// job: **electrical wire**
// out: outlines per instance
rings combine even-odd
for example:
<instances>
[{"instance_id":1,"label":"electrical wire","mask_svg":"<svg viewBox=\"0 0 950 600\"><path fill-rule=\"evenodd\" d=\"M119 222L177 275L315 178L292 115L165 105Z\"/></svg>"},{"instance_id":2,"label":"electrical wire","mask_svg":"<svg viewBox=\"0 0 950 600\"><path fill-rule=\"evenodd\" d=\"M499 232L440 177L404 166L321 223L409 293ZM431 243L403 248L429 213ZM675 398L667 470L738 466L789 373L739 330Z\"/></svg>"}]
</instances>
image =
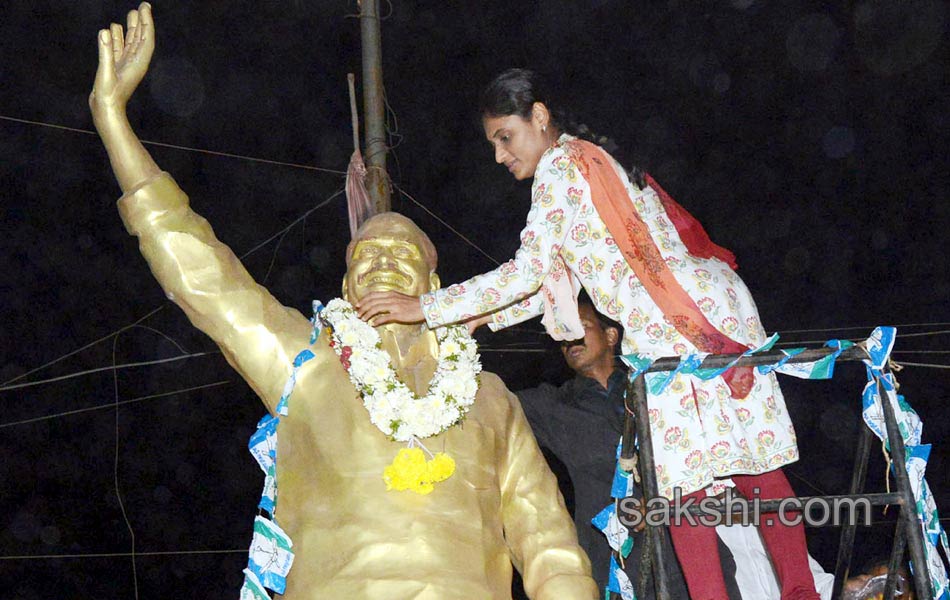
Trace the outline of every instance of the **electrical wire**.
<instances>
[{"instance_id":1,"label":"electrical wire","mask_svg":"<svg viewBox=\"0 0 950 600\"><path fill-rule=\"evenodd\" d=\"M42 370L76 354L105 341L131 328L135 327L153 315L164 309L165 304L154 309L136 321L94 341L87 344L75 350L63 355L44 364L12 378L0 384L0 391L8 389L10 384L38 371Z\"/></svg>"},{"instance_id":2,"label":"electrical wire","mask_svg":"<svg viewBox=\"0 0 950 600\"><path fill-rule=\"evenodd\" d=\"M396 189L407 198L454 233L468 244L477 250L499 267L501 263L460 232L418 201L399 186L394 184L395 189Z\"/></svg>"},{"instance_id":3,"label":"electrical wire","mask_svg":"<svg viewBox=\"0 0 950 600\"><path fill-rule=\"evenodd\" d=\"M345 176L346 171L297 163L274 160L220 151L211 150L180 145L163 142L146 140L139 140L144 145L174 149L259 163L303 169L313 171ZM98 137L98 133L91 130L77 128L39 121L17 118L4 115L0 115L0 120L8 121L91 135Z\"/></svg>"},{"instance_id":4,"label":"electrical wire","mask_svg":"<svg viewBox=\"0 0 950 600\"><path fill-rule=\"evenodd\" d=\"M18 389L70 379L86 375L105 371L116 370L174 362L187 359L211 355L221 354L219 350L213 351L200 352L161 359L147 361L143 361L90 369L46 379L27 382L19 384L9 385L0 387L0 391L6 391Z\"/></svg>"},{"instance_id":5,"label":"electrical wire","mask_svg":"<svg viewBox=\"0 0 950 600\"><path fill-rule=\"evenodd\" d=\"M94 558L116 558L133 556L133 553L86 553L84 554L64 554L42 555L20 555L0 556L0 560L18 560L51 559ZM202 550L138 552L134 553L135 557L152 556L187 555L213 554L248 553L247 547L242 549L220 550Z\"/></svg>"},{"instance_id":6,"label":"electrical wire","mask_svg":"<svg viewBox=\"0 0 950 600\"><path fill-rule=\"evenodd\" d=\"M121 336L114 336L113 341L112 358L113 366L112 370L115 396L114 401L115 436L114 449L114 485L115 495L122 515L131 538L131 561L135 599L139 600L139 590L138 585L135 541L135 534L124 504L119 483L120 434L119 423L119 404L118 371L116 367L117 346Z\"/></svg>"},{"instance_id":7,"label":"electrical wire","mask_svg":"<svg viewBox=\"0 0 950 600\"><path fill-rule=\"evenodd\" d=\"M941 335L950 333L950 330L937 330L939 331L921 332L903 334L898 333L896 337L899 338L911 338ZM827 340L798 340L794 341L784 341L776 343L776 346L790 346L808 344L824 344ZM858 342L864 341L864 339L854 338L847 341Z\"/></svg>"},{"instance_id":8,"label":"electrical wire","mask_svg":"<svg viewBox=\"0 0 950 600\"><path fill-rule=\"evenodd\" d=\"M908 366L928 368L945 369L950 369L950 365L941 364L919 363L915 362L895 361L895 364L902 366Z\"/></svg>"},{"instance_id":9,"label":"electrical wire","mask_svg":"<svg viewBox=\"0 0 950 600\"><path fill-rule=\"evenodd\" d=\"M80 352L112 338L131 328L139 326L144 321L163 309L168 304L162 304L131 324L127 325L77 349L12 378L0 385L0 392L15 389L52 382L110 369L112 367L106 367L84 371L58 377L15 385L9 385L35 372L40 371ZM307 211L284 228L243 254L238 258L243 259L252 254L274 239L284 235L299 222L304 220L312 213L325 206L345 191L341 189ZM199 353L152 362L135 363L127 365L120 365L120 368L135 366L143 366L209 354L218 352L210 352L208 353ZM149 327L145 328L160 333L162 332Z\"/></svg>"},{"instance_id":10,"label":"electrical wire","mask_svg":"<svg viewBox=\"0 0 950 600\"><path fill-rule=\"evenodd\" d=\"M323 207L339 196L344 193L345 189L340 189L320 203L308 210L288 225L262 242L258 244L250 250L239 256L239 259L243 259L255 252L276 238L283 235L298 223L306 219L310 214Z\"/></svg>"},{"instance_id":11,"label":"electrical wire","mask_svg":"<svg viewBox=\"0 0 950 600\"><path fill-rule=\"evenodd\" d=\"M74 415L87 412L105 409L114 408L115 402L110 403L66 411L42 416L4 423L0 423L0 429L13 426L26 424ZM124 405L131 404L151 399L176 395L210 388L232 383L230 380L223 380L213 383L200 385L182 389L143 396L120 401L118 405Z\"/></svg>"},{"instance_id":12,"label":"electrical wire","mask_svg":"<svg viewBox=\"0 0 950 600\"><path fill-rule=\"evenodd\" d=\"M808 329L790 330L782 330L781 334L804 333L837 331L860 330L872 329L878 325L872 325L868 326L853 326L829 328ZM900 329L910 327L932 326L937 327L950 325L950 322L938 322L934 323L924 323L898 324L892 326Z\"/></svg>"}]
</instances>

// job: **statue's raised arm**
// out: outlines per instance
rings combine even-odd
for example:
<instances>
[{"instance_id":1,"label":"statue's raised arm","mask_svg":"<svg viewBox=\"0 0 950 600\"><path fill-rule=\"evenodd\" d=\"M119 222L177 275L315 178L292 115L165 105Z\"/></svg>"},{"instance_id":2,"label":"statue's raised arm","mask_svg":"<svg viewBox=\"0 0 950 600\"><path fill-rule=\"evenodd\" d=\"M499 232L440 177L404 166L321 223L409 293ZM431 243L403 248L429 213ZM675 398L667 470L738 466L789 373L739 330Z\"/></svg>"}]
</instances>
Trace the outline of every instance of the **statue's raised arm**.
<instances>
[{"instance_id":1,"label":"statue's raised arm","mask_svg":"<svg viewBox=\"0 0 950 600\"><path fill-rule=\"evenodd\" d=\"M109 29L100 30L98 34L99 62L93 89L88 100L95 125L107 150L114 173L123 192L131 191L161 171L133 132L127 118L126 109L127 102L145 75L155 47L155 31L150 4L143 2L138 9L129 12L125 32L120 24L112 23Z\"/></svg>"},{"instance_id":2,"label":"statue's raised arm","mask_svg":"<svg viewBox=\"0 0 950 600\"><path fill-rule=\"evenodd\" d=\"M274 410L291 370L293 357L308 344L310 328L308 320L297 311L283 306L253 279L230 248L218 240L207 221L191 209L188 198L169 175L162 172L132 130L126 114L126 105L145 75L155 47L155 33L150 4L142 3L138 9L129 12L126 29L116 23L98 33L99 63L94 86L89 101L95 124L108 153L114 173L123 193L118 203L119 212L128 231L139 239L140 250L167 296L182 308L192 323L212 338L228 360L254 389L270 410Z\"/></svg>"}]
</instances>

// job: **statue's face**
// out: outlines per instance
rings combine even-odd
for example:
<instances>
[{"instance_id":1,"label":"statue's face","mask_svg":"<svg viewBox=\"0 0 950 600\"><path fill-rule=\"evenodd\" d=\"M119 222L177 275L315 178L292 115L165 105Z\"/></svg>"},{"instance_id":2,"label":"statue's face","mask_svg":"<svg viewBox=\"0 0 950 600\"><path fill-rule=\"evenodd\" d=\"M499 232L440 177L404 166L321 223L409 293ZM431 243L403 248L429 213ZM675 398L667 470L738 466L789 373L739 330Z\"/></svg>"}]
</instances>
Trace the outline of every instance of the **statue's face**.
<instances>
[{"instance_id":1,"label":"statue's face","mask_svg":"<svg viewBox=\"0 0 950 600\"><path fill-rule=\"evenodd\" d=\"M431 273L418 243L410 237L391 236L383 234L358 240L353 247L344 287L347 299L351 302L356 302L371 291L397 291L409 295L418 296L438 286L435 274Z\"/></svg>"}]
</instances>

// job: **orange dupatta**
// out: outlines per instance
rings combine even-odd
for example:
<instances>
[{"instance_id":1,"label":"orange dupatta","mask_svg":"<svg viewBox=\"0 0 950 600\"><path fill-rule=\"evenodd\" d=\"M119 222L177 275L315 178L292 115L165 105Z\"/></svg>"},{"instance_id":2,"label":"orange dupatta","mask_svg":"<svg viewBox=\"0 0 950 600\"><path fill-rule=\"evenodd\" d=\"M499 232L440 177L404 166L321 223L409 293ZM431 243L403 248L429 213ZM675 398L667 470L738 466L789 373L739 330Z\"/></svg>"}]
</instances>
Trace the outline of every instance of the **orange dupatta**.
<instances>
[{"instance_id":1,"label":"orange dupatta","mask_svg":"<svg viewBox=\"0 0 950 600\"><path fill-rule=\"evenodd\" d=\"M625 186L616 171L609 156L602 148L584 140L574 139L564 144L568 153L578 166L590 186L592 202L631 269L668 321L700 351L717 354L744 353L749 347L731 339L713 326L675 278L652 239L647 226L636 211ZM690 241L695 242L698 236L705 237L707 251L713 247L717 249L706 253L704 257L714 256L734 265L734 256L726 250L713 244L695 219L660 189L661 200L669 199L675 225L690 222ZM745 397L751 389L754 377L750 367L731 369L722 375L736 399Z\"/></svg>"}]
</instances>

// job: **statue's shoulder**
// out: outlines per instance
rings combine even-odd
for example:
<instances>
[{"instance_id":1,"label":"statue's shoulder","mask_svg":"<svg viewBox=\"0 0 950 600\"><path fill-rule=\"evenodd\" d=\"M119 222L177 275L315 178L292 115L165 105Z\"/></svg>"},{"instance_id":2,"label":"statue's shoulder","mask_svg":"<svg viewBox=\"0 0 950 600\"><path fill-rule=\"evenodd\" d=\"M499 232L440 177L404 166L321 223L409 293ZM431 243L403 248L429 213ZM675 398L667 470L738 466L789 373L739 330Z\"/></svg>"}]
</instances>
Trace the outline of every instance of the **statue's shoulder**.
<instances>
[{"instance_id":1,"label":"statue's shoulder","mask_svg":"<svg viewBox=\"0 0 950 600\"><path fill-rule=\"evenodd\" d=\"M312 355L307 358L307 366L312 367L324 367L330 365L338 366L342 369L339 358L330 345L330 337L327 329L322 329L316 336L313 342L300 349L300 354L307 355Z\"/></svg>"},{"instance_id":2,"label":"statue's shoulder","mask_svg":"<svg viewBox=\"0 0 950 600\"><path fill-rule=\"evenodd\" d=\"M496 411L501 408L508 409L515 403L517 403L517 398L500 377L494 373L486 371L482 371L479 375L479 389L476 398L476 407L480 404L485 407L492 406Z\"/></svg>"}]
</instances>

